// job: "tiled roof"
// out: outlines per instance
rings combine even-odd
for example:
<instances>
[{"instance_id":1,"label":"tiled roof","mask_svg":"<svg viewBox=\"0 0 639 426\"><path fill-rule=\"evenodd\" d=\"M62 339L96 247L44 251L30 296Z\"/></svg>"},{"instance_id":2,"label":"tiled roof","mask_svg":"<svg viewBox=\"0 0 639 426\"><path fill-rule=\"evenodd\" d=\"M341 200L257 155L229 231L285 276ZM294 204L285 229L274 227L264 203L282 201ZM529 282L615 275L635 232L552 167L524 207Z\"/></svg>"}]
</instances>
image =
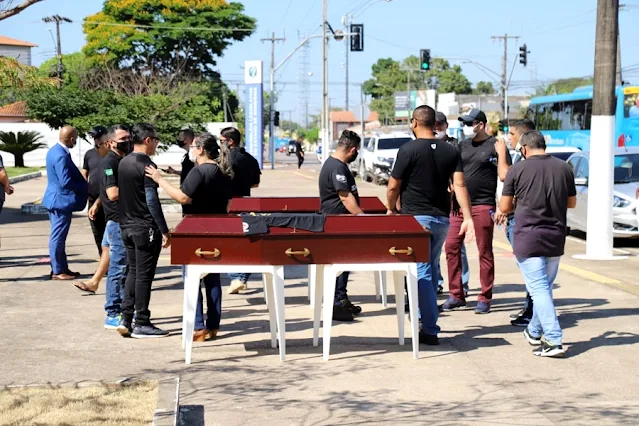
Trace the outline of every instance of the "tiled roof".
<instances>
[{"instance_id":1,"label":"tiled roof","mask_svg":"<svg viewBox=\"0 0 639 426\"><path fill-rule=\"evenodd\" d=\"M355 123L360 121L355 117L354 112L348 111L331 111L330 115L330 119L332 122L347 123Z\"/></svg>"},{"instance_id":2,"label":"tiled roof","mask_svg":"<svg viewBox=\"0 0 639 426\"><path fill-rule=\"evenodd\" d=\"M27 117L27 103L24 101L14 103L10 104L0 107L0 116L23 117Z\"/></svg>"},{"instance_id":3,"label":"tiled roof","mask_svg":"<svg viewBox=\"0 0 639 426\"><path fill-rule=\"evenodd\" d=\"M38 45L27 42L14 39L4 36L0 36L0 45L20 46L25 47L38 47L36 46Z\"/></svg>"},{"instance_id":4,"label":"tiled roof","mask_svg":"<svg viewBox=\"0 0 639 426\"><path fill-rule=\"evenodd\" d=\"M368 118L367 117L366 122L371 123L369 122L374 122L379 120L379 114L375 111L371 111Z\"/></svg>"}]
</instances>

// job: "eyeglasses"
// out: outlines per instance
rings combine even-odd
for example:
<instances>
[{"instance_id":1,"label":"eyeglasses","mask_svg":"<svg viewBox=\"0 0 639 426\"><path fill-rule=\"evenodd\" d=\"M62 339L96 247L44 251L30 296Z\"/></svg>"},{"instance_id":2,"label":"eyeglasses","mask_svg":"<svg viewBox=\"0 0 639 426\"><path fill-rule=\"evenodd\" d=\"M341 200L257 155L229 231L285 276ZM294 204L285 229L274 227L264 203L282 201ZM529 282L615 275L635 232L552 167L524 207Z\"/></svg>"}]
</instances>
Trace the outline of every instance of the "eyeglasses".
<instances>
[{"instance_id":1,"label":"eyeglasses","mask_svg":"<svg viewBox=\"0 0 639 426\"><path fill-rule=\"evenodd\" d=\"M219 141L222 142L230 142L231 140L224 138L220 138Z\"/></svg>"}]
</instances>

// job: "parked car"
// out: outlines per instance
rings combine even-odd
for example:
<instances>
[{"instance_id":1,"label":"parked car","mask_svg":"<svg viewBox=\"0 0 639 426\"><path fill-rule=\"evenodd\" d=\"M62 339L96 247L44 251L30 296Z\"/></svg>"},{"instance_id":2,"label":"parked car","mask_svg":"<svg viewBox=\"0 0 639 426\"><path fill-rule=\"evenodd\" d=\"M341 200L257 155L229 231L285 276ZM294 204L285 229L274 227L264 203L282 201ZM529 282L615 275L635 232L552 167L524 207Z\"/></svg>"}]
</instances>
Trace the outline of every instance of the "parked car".
<instances>
[{"instance_id":1,"label":"parked car","mask_svg":"<svg viewBox=\"0 0 639 426\"><path fill-rule=\"evenodd\" d=\"M296 141L292 140L290 140L287 147L286 151L286 155L289 156L296 153Z\"/></svg>"},{"instance_id":2,"label":"parked car","mask_svg":"<svg viewBox=\"0 0 639 426\"><path fill-rule=\"evenodd\" d=\"M616 148L614 155L614 179L613 202L613 237L618 238L639 238L639 222L637 216L637 209L639 205L639 148ZM590 159L588 152L580 152L572 155L567 162L575 172L575 182L577 189L577 203L576 208L568 210L567 220L569 228L586 232L587 226L589 163Z\"/></svg>"},{"instance_id":3,"label":"parked car","mask_svg":"<svg viewBox=\"0 0 639 426\"><path fill-rule=\"evenodd\" d=\"M546 147L546 152L554 157L561 159L563 161L567 161L570 156L581 151L580 149L575 147L556 146ZM512 163L514 164L522 159L521 153L511 149Z\"/></svg>"},{"instance_id":4,"label":"parked car","mask_svg":"<svg viewBox=\"0 0 639 426\"><path fill-rule=\"evenodd\" d=\"M362 180L369 181L373 181L379 184L388 182L399 148L404 144L412 139L408 133L403 132L399 133L386 133L373 135L365 138L357 161L353 162L351 168L355 167L354 171Z\"/></svg>"}]
</instances>

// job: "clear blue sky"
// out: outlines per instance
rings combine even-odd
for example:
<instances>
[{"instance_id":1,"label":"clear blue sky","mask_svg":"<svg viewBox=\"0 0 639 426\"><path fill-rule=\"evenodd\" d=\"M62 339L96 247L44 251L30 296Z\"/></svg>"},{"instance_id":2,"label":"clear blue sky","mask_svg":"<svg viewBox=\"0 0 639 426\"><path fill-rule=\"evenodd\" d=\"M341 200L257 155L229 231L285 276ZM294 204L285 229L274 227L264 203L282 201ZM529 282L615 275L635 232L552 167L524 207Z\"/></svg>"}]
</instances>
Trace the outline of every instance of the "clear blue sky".
<instances>
[{"instance_id":1,"label":"clear blue sky","mask_svg":"<svg viewBox=\"0 0 639 426\"><path fill-rule=\"evenodd\" d=\"M381 57L391 57L398 60L419 52L420 48L430 48L433 57L468 58L500 73L503 46L500 42L491 40L491 36L507 34L521 36L519 42L509 41L509 69L518 53L518 46L525 42L530 51L528 68L516 65L512 80L516 82L583 76L593 73L596 8L596 0L539 0L532 2L498 0L442 2L419 0L328 0L329 22L334 28L341 27L341 17L348 12L353 12L355 22L365 24L365 53L350 53L350 82L359 83L370 77L371 65ZM270 56L270 43L261 43L260 38L268 37L274 30L278 37L286 36L287 42L276 44L276 63L282 59L298 45L298 33L313 34L321 29L321 0L243 0L247 14L257 19L258 28L253 36L230 47L218 63L219 71L234 90L243 77L242 66L245 60L264 59L267 79ZM100 10L102 0L63 1L46 0L1 23L0 34L38 44L34 51L34 66L55 55L54 45L48 30L54 26L40 22L41 17L56 13L73 19L75 23L64 25L62 32L63 53L79 51L85 43L81 25L83 18ZM276 81L287 83L278 85L280 97L277 107L287 119L291 110L293 120L301 120L297 83L301 65L295 55L277 74ZM620 23L623 67L639 64L639 0L627 0L628 9L621 14ZM344 44L332 41L330 46L329 75L331 105L344 107ZM316 114L321 104L321 76L322 52L320 39L311 40L308 72L312 72L310 91L309 111ZM462 64L464 72L473 83L489 78L474 65ZM350 91L350 108L359 111L359 89L353 86ZM634 71L636 77L629 76L632 82L639 83L639 72ZM519 89L524 93L532 89Z\"/></svg>"}]
</instances>

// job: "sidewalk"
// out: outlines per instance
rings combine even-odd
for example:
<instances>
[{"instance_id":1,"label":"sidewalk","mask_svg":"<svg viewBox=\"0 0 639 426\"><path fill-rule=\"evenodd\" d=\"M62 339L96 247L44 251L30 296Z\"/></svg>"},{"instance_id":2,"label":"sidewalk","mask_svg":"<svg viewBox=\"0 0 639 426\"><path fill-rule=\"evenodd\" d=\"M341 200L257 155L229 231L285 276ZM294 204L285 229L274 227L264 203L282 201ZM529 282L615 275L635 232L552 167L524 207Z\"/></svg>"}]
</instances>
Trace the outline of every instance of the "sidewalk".
<instances>
[{"instance_id":1,"label":"sidewalk","mask_svg":"<svg viewBox=\"0 0 639 426\"><path fill-rule=\"evenodd\" d=\"M398 346L393 284L387 310L375 298L371 273L355 273L349 287L350 298L364 308L357 322L349 324L334 323L330 362L322 362L321 347L312 348L312 312L306 299L306 279L302 270L286 280L287 362L279 363L277 350L271 348L267 313L259 280L251 281L248 295L224 295L222 329L218 340L194 345L192 366L185 366L180 340L182 299L180 268L169 264L169 250L162 253L151 302L152 316L156 324L173 332L167 339L144 341L124 339L103 328L104 282L96 296L83 296L68 283L45 281L50 265L37 262L47 256L49 225L47 216L19 216L20 204L42 197L46 183L45 177L15 185L16 193L8 198L0 218L0 305L1 385L94 380L114 381L124 377L152 377L181 376L181 402L186 419L182 424L231 425L440 424L635 424L639 414L639 380L635 371L639 354L639 297L593 279L602 277L632 286L635 281L622 278L639 273L636 257L602 266L565 257L555 293L569 357L561 360L535 358L520 329L509 326L508 315L521 307L525 289L511 253L496 247L496 282L492 313L484 316L474 315L478 284L477 250L470 245L471 291L468 310L445 314L440 318L442 344L436 348L421 346L421 358L413 361L408 330L405 347ZM305 164L301 172L291 168L264 171L263 184L253 195L274 196L317 196L317 166ZM86 216L74 217L68 243L71 268L88 275L95 271L97 253ZM360 182L361 196L384 196L385 188ZM569 242L569 252L583 251L583 246ZM175 226L181 216L173 214L168 220ZM507 242L500 234L495 238L500 247ZM598 273L589 278L582 271Z\"/></svg>"}]
</instances>

